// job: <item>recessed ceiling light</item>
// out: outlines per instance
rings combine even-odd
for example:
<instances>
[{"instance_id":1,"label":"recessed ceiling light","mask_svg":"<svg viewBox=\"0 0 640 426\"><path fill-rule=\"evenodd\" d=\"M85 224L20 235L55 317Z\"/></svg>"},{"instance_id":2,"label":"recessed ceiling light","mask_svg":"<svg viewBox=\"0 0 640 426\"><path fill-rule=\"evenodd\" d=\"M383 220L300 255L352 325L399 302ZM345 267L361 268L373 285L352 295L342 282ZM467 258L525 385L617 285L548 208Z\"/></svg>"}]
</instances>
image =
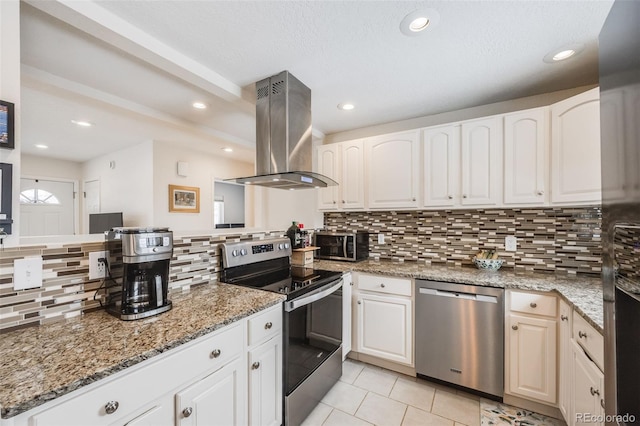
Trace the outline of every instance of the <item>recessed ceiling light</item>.
<instances>
[{"instance_id":1,"label":"recessed ceiling light","mask_svg":"<svg viewBox=\"0 0 640 426\"><path fill-rule=\"evenodd\" d=\"M354 104L350 103L341 103L337 105L338 109L347 111L352 110L355 108Z\"/></svg>"},{"instance_id":2,"label":"recessed ceiling light","mask_svg":"<svg viewBox=\"0 0 640 426\"><path fill-rule=\"evenodd\" d=\"M421 10L415 10L404 17L400 24L400 29L403 34L409 36L417 36L425 30L434 26L440 21L440 15L435 9L423 9Z\"/></svg>"},{"instance_id":3,"label":"recessed ceiling light","mask_svg":"<svg viewBox=\"0 0 640 426\"><path fill-rule=\"evenodd\" d=\"M80 127L92 127L94 124L90 122L86 121L76 120L71 120L72 123L75 124Z\"/></svg>"},{"instance_id":4,"label":"recessed ceiling light","mask_svg":"<svg viewBox=\"0 0 640 426\"><path fill-rule=\"evenodd\" d=\"M295 190L295 188L291 188L288 190L293 191Z\"/></svg>"},{"instance_id":5,"label":"recessed ceiling light","mask_svg":"<svg viewBox=\"0 0 640 426\"><path fill-rule=\"evenodd\" d=\"M277 182L281 179L278 178L273 178L272 181Z\"/></svg>"},{"instance_id":6,"label":"recessed ceiling light","mask_svg":"<svg viewBox=\"0 0 640 426\"><path fill-rule=\"evenodd\" d=\"M233 152L233 149L229 147L225 147L221 149L225 152Z\"/></svg>"},{"instance_id":7,"label":"recessed ceiling light","mask_svg":"<svg viewBox=\"0 0 640 426\"><path fill-rule=\"evenodd\" d=\"M35 147L39 149L47 149L48 147L47 145L41 144L36 144Z\"/></svg>"},{"instance_id":8,"label":"recessed ceiling light","mask_svg":"<svg viewBox=\"0 0 640 426\"><path fill-rule=\"evenodd\" d=\"M573 44L569 45L566 45L559 48L553 50L546 55L543 59L544 62L549 63L556 63L570 58L575 56L581 52L584 48L584 44Z\"/></svg>"},{"instance_id":9,"label":"recessed ceiling light","mask_svg":"<svg viewBox=\"0 0 640 426\"><path fill-rule=\"evenodd\" d=\"M206 109L207 107L207 105L205 103L201 102L195 102L191 105L195 108L198 109Z\"/></svg>"}]
</instances>

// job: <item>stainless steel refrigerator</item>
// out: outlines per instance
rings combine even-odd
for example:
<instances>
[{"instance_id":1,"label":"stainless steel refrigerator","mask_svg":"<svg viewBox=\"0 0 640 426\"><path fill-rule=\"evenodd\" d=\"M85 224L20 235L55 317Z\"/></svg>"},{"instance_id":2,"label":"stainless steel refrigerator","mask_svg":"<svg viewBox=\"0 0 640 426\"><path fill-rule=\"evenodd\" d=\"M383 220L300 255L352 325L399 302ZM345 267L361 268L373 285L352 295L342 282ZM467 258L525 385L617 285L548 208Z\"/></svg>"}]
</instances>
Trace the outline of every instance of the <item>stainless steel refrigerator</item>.
<instances>
[{"instance_id":1,"label":"stainless steel refrigerator","mask_svg":"<svg viewBox=\"0 0 640 426\"><path fill-rule=\"evenodd\" d=\"M616 0L600 33L599 42L600 104L603 205L603 271L605 347L605 408L607 425L640 423L640 0Z\"/></svg>"}]
</instances>

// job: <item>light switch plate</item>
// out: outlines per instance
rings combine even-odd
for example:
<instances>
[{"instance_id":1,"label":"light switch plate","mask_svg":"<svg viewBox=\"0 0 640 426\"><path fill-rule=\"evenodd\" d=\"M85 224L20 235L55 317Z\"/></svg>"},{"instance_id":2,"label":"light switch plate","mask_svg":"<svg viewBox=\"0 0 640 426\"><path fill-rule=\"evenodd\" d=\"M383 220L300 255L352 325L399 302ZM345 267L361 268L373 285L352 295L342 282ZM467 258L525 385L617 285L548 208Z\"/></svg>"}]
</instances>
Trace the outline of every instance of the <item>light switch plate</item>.
<instances>
[{"instance_id":1,"label":"light switch plate","mask_svg":"<svg viewBox=\"0 0 640 426\"><path fill-rule=\"evenodd\" d=\"M514 236L508 236L506 237L505 238L505 251L515 252L517 249L517 238Z\"/></svg>"},{"instance_id":2,"label":"light switch plate","mask_svg":"<svg viewBox=\"0 0 640 426\"><path fill-rule=\"evenodd\" d=\"M40 256L35 256L14 260L14 290L21 290L42 287L42 278L43 258Z\"/></svg>"},{"instance_id":3,"label":"light switch plate","mask_svg":"<svg viewBox=\"0 0 640 426\"><path fill-rule=\"evenodd\" d=\"M385 242L385 235L381 233L379 233L378 236L378 244L384 244Z\"/></svg>"}]
</instances>

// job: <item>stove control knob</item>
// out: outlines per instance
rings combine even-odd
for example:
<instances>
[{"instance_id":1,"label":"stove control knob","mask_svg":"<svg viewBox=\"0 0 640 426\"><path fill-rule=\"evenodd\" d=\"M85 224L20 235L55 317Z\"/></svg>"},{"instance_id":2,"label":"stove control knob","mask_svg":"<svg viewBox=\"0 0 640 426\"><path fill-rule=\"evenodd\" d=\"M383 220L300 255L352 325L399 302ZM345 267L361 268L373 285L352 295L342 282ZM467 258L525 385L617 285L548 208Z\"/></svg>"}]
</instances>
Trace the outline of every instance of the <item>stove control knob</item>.
<instances>
[{"instance_id":1,"label":"stove control knob","mask_svg":"<svg viewBox=\"0 0 640 426\"><path fill-rule=\"evenodd\" d=\"M284 248L284 243L283 245L282 243L278 245L278 249L281 250L285 249Z\"/></svg>"},{"instance_id":2,"label":"stove control knob","mask_svg":"<svg viewBox=\"0 0 640 426\"><path fill-rule=\"evenodd\" d=\"M285 249L288 249L289 247L289 243L285 243L284 246Z\"/></svg>"},{"instance_id":3,"label":"stove control knob","mask_svg":"<svg viewBox=\"0 0 640 426\"><path fill-rule=\"evenodd\" d=\"M240 251L240 255L243 256L247 255L247 250L245 249L241 249Z\"/></svg>"},{"instance_id":4,"label":"stove control knob","mask_svg":"<svg viewBox=\"0 0 640 426\"><path fill-rule=\"evenodd\" d=\"M234 257L238 256L239 252L238 250L233 250L231 254L232 254L233 258Z\"/></svg>"}]
</instances>

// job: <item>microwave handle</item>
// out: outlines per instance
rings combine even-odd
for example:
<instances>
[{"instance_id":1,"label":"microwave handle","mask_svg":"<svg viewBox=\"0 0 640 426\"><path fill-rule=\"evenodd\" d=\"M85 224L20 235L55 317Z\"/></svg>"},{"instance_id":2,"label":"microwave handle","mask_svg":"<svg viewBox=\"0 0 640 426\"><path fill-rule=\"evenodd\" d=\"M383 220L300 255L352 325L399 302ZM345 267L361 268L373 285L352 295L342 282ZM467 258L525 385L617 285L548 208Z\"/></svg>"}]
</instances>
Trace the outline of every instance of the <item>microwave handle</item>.
<instances>
[{"instance_id":1,"label":"microwave handle","mask_svg":"<svg viewBox=\"0 0 640 426\"><path fill-rule=\"evenodd\" d=\"M305 297L291 301L285 303L284 311L290 312L302 306L308 305L325 297L333 293L342 287L343 283L343 279L341 278L336 282L338 283L329 288L309 295Z\"/></svg>"},{"instance_id":2,"label":"microwave handle","mask_svg":"<svg viewBox=\"0 0 640 426\"><path fill-rule=\"evenodd\" d=\"M347 258L347 243L349 236L344 236L343 239L343 257L346 258Z\"/></svg>"}]
</instances>

